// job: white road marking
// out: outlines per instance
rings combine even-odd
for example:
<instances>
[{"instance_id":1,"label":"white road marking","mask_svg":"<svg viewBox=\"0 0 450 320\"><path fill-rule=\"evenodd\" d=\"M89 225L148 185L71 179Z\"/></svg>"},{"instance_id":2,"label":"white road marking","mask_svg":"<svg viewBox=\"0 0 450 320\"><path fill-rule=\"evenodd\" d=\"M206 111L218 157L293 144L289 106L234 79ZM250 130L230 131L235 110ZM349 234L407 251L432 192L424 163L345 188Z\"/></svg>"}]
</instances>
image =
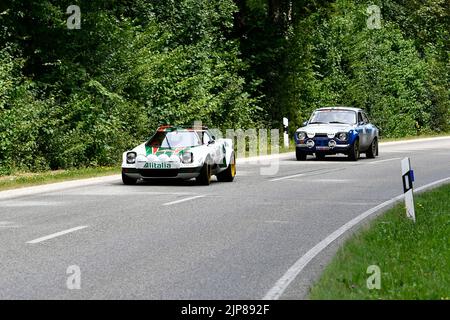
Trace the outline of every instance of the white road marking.
<instances>
[{"instance_id":1,"label":"white road marking","mask_svg":"<svg viewBox=\"0 0 450 320\"><path fill-rule=\"evenodd\" d=\"M369 162L367 163L370 164L375 164L391 161L395 160L399 160L402 158L397 157L399 158L392 158L388 159L380 160Z\"/></svg>"},{"instance_id":2,"label":"white road marking","mask_svg":"<svg viewBox=\"0 0 450 320\"><path fill-rule=\"evenodd\" d=\"M263 298L263 300L278 300L290 284L314 257L315 257L330 244L353 227L366 218L379 210L394 204L405 196L401 194L374 207L368 210L351 220L328 236L317 244L295 262L287 271L266 294ZM445 182L450 181L450 177L448 177L443 179L436 181L415 189L416 192L427 189L431 187Z\"/></svg>"},{"instance_id":3,"label":"white road marking","mask_svg":"<svg viewBox=\"0 0 450 320\"><path fill-rule=\"evenodd\" d=\"M279 220L267 220L263 222L268 223L273 223L286 224L290 223L289 221Z\"/></svg>"},{"instance_id":4,"label":"white road marking","mask_svg":"<svg viewBox=\"0 0 450 320\"><path fill-rule=\"evenodd\" d=\"M0 221L0 228L17 228L22 226L14 223L15 222L5 221Z\"/></svg>"},{"instance_id":5,"label":"white road marking","mask_svg":"<svg viewBox=\"0 0 450 320\"><path fill-rule=\"evenodd\" d=\"M310 182L315 182L332 183L348 183L353 181L355 180L347 179L311 179L307 181Z\"/></svg>"},{"instance_id":6,"label":"white road marking","mask_svg":"<svg viewBox=\"0 0 450 320\"><path fill-rule=\"evenodd\" d=\"M141 188L140 186L136 186L136 188L128 188L131 186L127 186L123 188L111 187L113 188L104 188L100 190L91 190L91 188L84 190L73 190L67 191L67 195L68 194L76 196L82 196L86 195L91 196L106 196L129 195L137 195L141 196L146 195L183 195L187 196L196 194L192 192L168 192L160 191L162 192L150 191L146 191L145 188Z\"/></svg>"},{"instance_id":7,"label":"white road marking","mask_svg":"<svg viewBox=\"0 0 450 320\"><path fill-rule=\"evenodd\" d=\"M305 175L305 173L300 173L302 174L297 174L283 177L279 178L268 180L272 182L277 181L293 178L300 177Z\"/></svg>"},{"instance_id":8,"label":"white road marking","mask_svg":"<svg viewBox=\"0 0 450 320\"><path fill-rule=\"evenodd\" d=\"M112 175L114 176L109 176L93 178L77 180L68 181L44 185L40 185L29 187L8 190L0 192L0 200L2 200L20 197L30 196L38 194L42 194L46 193L57 192L68 189L72 188L83 187L91 185L96 185L109 183L117 181L120 181L120 175Z\"/></svg>"},{"instance_id":9,"label":"white road marking","mask_svg":"<svg viewBox=\"0 0 450 320\"><path fill-rule=\"evenodd\" d=\"M164 203L163 206L167 206L180 203L188 201L199 198L205 197L205 195L197 195L199 196L195 196L182 199L170 202Z\"/></svg>"},{"instance_id":10,"label":"white road marking","mask_svg":"<svg viewBox=\"0 0 450 320\"><path fill-rule=\"evenodd\" d=\"M26 242L29 244L34 244L42 242L60 236L73 232L89 227L87 226L81 226L77 227L62 231L52 234L42 237Z\"/></svg>"},{"instance_id":11,"label":"white road marking","mask_svg":"<svg viewBox=\"0 0 450 320\"><path fill-rule=\"evenodd\" d=\"M270 179L269 181L273 182L278 181L295 178L297 177L308 176L318 175L333 172L342 170L345 168L334 168L336 169L326 170L320 169L312 171L301 173L293 175L285 176L283 177Z\"/></svg>"},{"instance_id":12,"label":"white road marking","mask_svg":"<svg viewBox=\"0 0 450 320\"><path fill-rule=\"evenodd\" d=\"M64 202L60 202L40 201L5 201L1 203L0 202L0 207L28 207L47 206L60 206L64 204Z\"/></svg>"}]
</instances>

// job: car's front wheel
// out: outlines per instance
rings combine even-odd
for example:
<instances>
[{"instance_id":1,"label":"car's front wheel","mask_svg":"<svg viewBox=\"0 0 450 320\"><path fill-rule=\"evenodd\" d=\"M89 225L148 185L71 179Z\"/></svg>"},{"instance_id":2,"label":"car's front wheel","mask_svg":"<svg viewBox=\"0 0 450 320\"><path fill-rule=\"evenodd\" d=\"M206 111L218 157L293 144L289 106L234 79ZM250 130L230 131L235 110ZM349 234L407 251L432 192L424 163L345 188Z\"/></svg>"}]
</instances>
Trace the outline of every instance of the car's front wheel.
<instances>
[{"instance_id":1,"label":"car's front wheel","mask_svg":"<svg viewBox=\"0 0 450 320\"><path fill-rule=\"evenodd\" d=\"M358 160L360 156L359 141L360 140L355 140L353 144L350 147L349 153L348 154L349 160L353 161L357 161Z\"/></svg>"},{"instance_id":2,"label":"car's front wheel","mask_svg":"<svg viewBox=\"0 0 450 320\"><path fill-rule=\"evenodd\" d=\"M211 181L211 167L206 160L200 172L200 174L196 179L196 183L199 185L210 185Z\"/></svg>"},{"instance_id":3,"label":"car's front wheel","mask_svg":"<svg viewBox=\"0 0 450 320\"><path fill-rule=\"evenodd\" d=\"M122 178L123 184L128 185L135 185L137 181L137 179L133 178L130 177L123 173L122 174Z\"/></svg>"},{"instance_id":4,"label":"car's front wheel","mask_svg":"<svg viewBox=\"0 0 450 320\"><path fill-rule=\"evenodd\" d=\"M369 158L376 158L374 157L378 156L378 141L376 137L375 137L366 153L366 157Z\"/></svg>"},{"instance_id":5,"label":"car's front wheel","mask_svg":"<svg viewBox=\"0 0 450 320\"><path fill-rule=\"evenodd\" d=\"M219 182L231 182L233 181L236 174L236 163L234 153L232 153L230 161L230 163L227 168L227 169L222 172L218 173L216 176Z\"/></svg>"},{"instance_id":6,"label":"car's front wheel","mask_svg":"<svg viewBox=\"0 0 450 320\"><path fill-rule=\"evenodd\" d=\"M301 161L302 161L306 160L307 156L307 154L299 149L300 148L296 148L296 160Z\"/></svg>"}]
</instances>

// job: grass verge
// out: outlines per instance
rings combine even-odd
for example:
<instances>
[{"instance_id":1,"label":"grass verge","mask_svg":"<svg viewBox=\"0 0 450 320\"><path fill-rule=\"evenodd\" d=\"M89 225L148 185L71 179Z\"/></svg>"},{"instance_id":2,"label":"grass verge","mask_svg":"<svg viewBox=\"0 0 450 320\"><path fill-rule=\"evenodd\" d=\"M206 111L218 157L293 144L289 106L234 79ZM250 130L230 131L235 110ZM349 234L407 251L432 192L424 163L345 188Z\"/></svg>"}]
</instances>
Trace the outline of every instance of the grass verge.
<instances>
[{"instance_id":1,"label":"grass verge","mask_svg":"<svg viewBox=\"0 0 450 320\"><path fill-rule=\"evenodd\" d=\"M310 299L446 299L450 298L450 185L446 185L415 197L416 207L416 224L405 217L405 209L403 205L398 205L375 220L362 230L351 237L337 253L333 260L327 267L318 282L311 288ZM371 265L379 266L381 273L381 288L369 290L367 286L367 279L373 273L367 274L367 268Z\"/></svg>"},{"instance_id":2,"label":"grass verge","mask_svg":"<svg viewBox=\"0 0 450 320\"><path fill-rule=\"evenodd\" d=\"M49 171L37 173L17 173L13 175L4 176L0 176L0 191L4 190L45 184L64 181L95 177L110 175L120 173L120 167L97 167L95 168L86 168L65 170Z\"/></svg>"}]
</instances>

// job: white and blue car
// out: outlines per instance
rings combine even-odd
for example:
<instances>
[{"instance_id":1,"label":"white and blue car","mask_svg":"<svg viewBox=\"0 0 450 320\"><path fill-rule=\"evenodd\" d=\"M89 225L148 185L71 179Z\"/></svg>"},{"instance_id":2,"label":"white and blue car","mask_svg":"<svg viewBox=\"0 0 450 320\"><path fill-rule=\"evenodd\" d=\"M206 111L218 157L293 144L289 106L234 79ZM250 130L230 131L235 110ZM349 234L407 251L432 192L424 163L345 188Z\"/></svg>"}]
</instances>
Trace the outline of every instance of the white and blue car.
<instances>
[{"instance_id":1,"label":"white and blue car","mask_svg":"<svg viewBox=\"0 0 450 320\"><path fill-rule=\"evenodd\" d=\"M306 160L307 155L315 154L316 158L323 159L326 155L337 154L346 154L350 160L355 161L359 159L361 153L365 153L367 158L375 158L378 154L379 129L370 122L364 110L358 108L344 107L328 107L315 110L308 121L304 123L302 128L297 129L295 134L296 150L296 156L297 160Z\"/></svg>"}]
</instances>

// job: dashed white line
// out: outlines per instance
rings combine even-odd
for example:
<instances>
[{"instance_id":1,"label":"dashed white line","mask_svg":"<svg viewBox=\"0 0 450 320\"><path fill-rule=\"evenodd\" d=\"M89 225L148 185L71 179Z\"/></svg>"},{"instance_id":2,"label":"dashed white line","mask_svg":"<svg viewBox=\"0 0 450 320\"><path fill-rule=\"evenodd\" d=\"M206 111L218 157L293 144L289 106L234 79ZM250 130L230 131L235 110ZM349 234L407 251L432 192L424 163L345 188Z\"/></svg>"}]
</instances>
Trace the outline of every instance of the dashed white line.
<instances>
[{"instance_id":1,"label":"dashed white line","mask_svg":"<svg viewBox=\"0 0 450 320\"><path fill-rule=\"evenodd\" d=\"M7 221L0 221L0 228L17 228L22 226L13 222Z\"/></svg>"},{"instance_id":2,"label":"dashed white line","mask_svg":"<svg viewBox=\"0 0 450 320\"><path fill-rule=\"evenodd\" d=\"M367 163L369 164L376 164L390 161L399 160L402 158L391 158L389 159L380 160L369 162Z\"/></svg>"},{"instance_id":3,"label":"dashed white line","mask_svg":"<svg viewBox=\"0 0 450 320\"><path fill-rule=\"evenodd\" d=\"M263 300L275 300L279 299L290 284L314 257L315 257L330 244L346 232L363 220L374 213L391 205L402 199L405 195L401 194L374 207L368 210L351 220L322 240L296 261L266 294L263 298ZM425 185L416 189L416 192L425 190L436 185L450 181L450 177L448 177Z\"/></svg>"},{"instance_id":4,"label":"dashed white line","mask_svg":"<svg viewBox=\"0 0 450 320\"><path fill-rule=\"evenodd\" d=\"M307 181L309 182L313 182L328 183L349 183L354 181L355 180L347 179L311 179Z\"/></svg>"},{"instance_id":5,"label":"dashed white line","mask_svg":"<svg viewBox=\"0 0 450 320\"><path fill-rule=\"evenodd\" d=\"M54 238L70 233L83 229L89 227L87 226L80 226L78 227L77 227L69 229L52 234L42 237L32 240L27 242L27 244L34 244L38 243Z\"/></svg>"},{"instance_id":6,"label":"dashed white line","mask_svg":"<svg viewBox=\"0 0 450 320\"><path fill-rule=\"evenodd\" d=\"M304 173L300 173L302 174L297 174L283 177L279 178L275 178L268 181L272 181L270 182L278 181L288 179L304 176L306 174Z\"/></svg>"},{"instance_id":7,"label":"dashed white line","mask_svg":"<svg viewBox=\"0 0 450 320\"><path fill-rule=\"evenodd\" d=\"M163 206L167 206L176 204L192 200L199 198L205 197L205 195L197 195L199 196L195 196L182 199L170 202L164 203Z\"/></svg>"},{"instance_id":8,"label":"dashed white line","mask_svg":"<svg viewBox=\"0 0 450 320\"><path fill-rule=\"evenodd\" d=\"M302 173L292 175L276 178L271 179L268 181L273 182L278 181L295 178L298 177L307 176L311 176L323 174L338 171L343 170L343 168L334 168L336 169L326 170L320 169Z\"/></svg>"}]
</instances>

